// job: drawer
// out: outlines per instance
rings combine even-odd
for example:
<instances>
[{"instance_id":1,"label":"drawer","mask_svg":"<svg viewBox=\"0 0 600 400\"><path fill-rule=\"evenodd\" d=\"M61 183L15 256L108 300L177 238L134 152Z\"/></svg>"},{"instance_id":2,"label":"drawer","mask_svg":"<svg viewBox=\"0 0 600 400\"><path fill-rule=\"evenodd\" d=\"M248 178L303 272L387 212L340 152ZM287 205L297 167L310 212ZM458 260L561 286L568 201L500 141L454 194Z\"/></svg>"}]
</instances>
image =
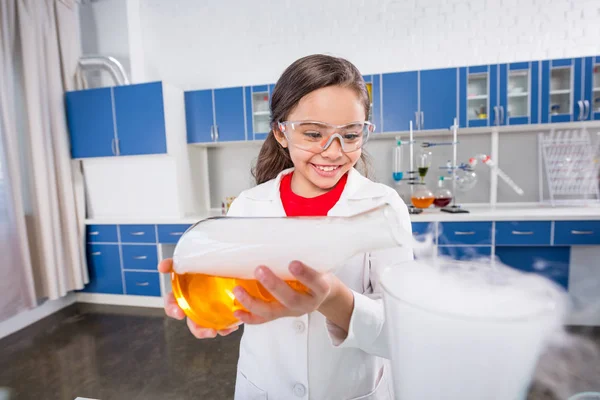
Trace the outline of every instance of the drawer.
<instances>
[{"instance_id":1,"label":"drawer","mask_svg":"<svg viewBox=\"0 0 600 400\"><path fill-rule=\"evenodd\" d=\"M491 245L492 222L486 221L484 222L441 222L438 226L438 243L441 245L462 244L467 245Z\"/></svg>"},{"instance_id":2,"label":"drawer","mask_svg":"<svg viewBox=\"0 0 600 400\"><path fill-rule=\"evenodd\" d=\"M120 241L123 243L156 243L155 225L119 225L120 235Z\"/></svg>"},{"instance_id":3,"label":"drawer","mask_svg":"<svg viewBox=\"0 0 600 400\"><path fill-rule=\"evenodd\" d=\"M554 238L554 245L596 245L600 244L600 221L555 221Z\"/></svg>"},{"instance_id":4,"label":"drawer","mask_svg":"<svg viewBox=\"0 0 600 400\"><path fill-rule=\"evenodd\" d=\"M156 296L160 297L161 294L160 289L159 272L150 272L124 271L125 281L126 295Z\"/></svg>"},{"instance_id":5,"label":"drawer","mask_svg":"<svg viewBox=\"0 0 600 400\"><path fill-rule=\"evenodd\" d=\"M121 267L118 244L87 244L87 258L89 274L89 282L82 291L84 292L114 294L123 294L123 284L122 280Z\"/></svg>"},{"instance_id":6,"label":"drawer","mask_svg":"<svg viewBox=\"0 0 600 400\"><path fill-rule=\"evenodd\" d=\"M495 244L499 246L506 245L514 246L525 245L551 245L551 221L501 221L496 223Z\"/></svg>"},{"instance_id":7,"label":"drawer","mask_svg":"<svg viewBox=\"0 0 600 400\"><path fill-rule=\"evenodd\" d=\"M570 248L566 246L540 247L505 246L496 248L495 253L498 259L504 264L508 266L525 272L538 274L552 280L568 290L569 282Z\"/></svg>"},{"instance_id":8,"label":"drawer","mask_svg":"<svg viewBox=\"0 0 600 400\"><path fill-rule=\"evenodd\" d=\"M413 236L417 237L426 234L430 233L434 235L434 244L435 242L435 222L413 222L412 225L412 230Z\"/></svg>"},{"instance_id":9,"label":"drawer","mask_svg":"<svg viewBox=\"0 0 600 400\"><path fill-rule=\"evenodd\" d=\"M116 225L89 225L86 227L87 235L87 242L97 242L116 243L118 242L117 227Z\"/></svg>"},{"instance_id":10,"label":"drawer","mask_svg":"<svg viewBox=\"0 0 600 400\"><path fill-rule=\"evenodd\" d=\"M473 260L482 257L490 257L492 248L489 246L479 246L475 247L469 246L438 246L438 256L444 256L449 257L456 260Z\"/></svg>"},{"instance_id":11,"label":"drawer","mask_svg":"<svg viewBox=\"0 0 600 400\"><path fill-rule=\"evenodd\" d=\"M122 246L123 268L127 270L148 270L157 271L158 260L157 251L157 247L154 245L133 245L123 244Z\"/></svg>"},{"instance_id":12,"label":"drawer","mask_svg":"<svg viewBox=\"0 0 600 400\"><path fill-rule=\"evenodd\" d=\"M177 224L175 225L158 225L158 238L159 243L169 243L173 244L177 243L179 239L192 224Z\"/></svg>"}]
</instances>

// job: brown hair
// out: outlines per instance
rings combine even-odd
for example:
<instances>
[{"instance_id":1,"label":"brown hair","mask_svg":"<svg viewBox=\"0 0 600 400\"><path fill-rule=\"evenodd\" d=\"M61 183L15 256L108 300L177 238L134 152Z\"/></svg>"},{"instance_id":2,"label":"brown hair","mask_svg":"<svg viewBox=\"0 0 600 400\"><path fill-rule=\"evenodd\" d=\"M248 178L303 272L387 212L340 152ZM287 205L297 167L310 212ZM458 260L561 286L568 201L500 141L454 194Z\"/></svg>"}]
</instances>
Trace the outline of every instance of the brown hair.
<instances>
[{"instance_id":1,"label":"brown hair","mask_svg":"<svg viewBox=\"0 0 600 400\"><path fill-rule=\"evenodd\" d=\"M368 92L362 75L354 65L345 59L319 54L302 57L294 62L283 72L274 89L271 101L271 130L262 146L255 166L252 172L257 185L268 181L274 178L282 171L293 166L288 149L283 147L277 142L274 132L277 127L277 122L284 121L304 96L316 90L330 86L339 86L351 88L357 93L364 106L366 118L369 114L370 104ZM369 175L369 165L368 156L363 149L360 160L362 164L361 172L365 175Z\"/></svg>"}]
</instances>

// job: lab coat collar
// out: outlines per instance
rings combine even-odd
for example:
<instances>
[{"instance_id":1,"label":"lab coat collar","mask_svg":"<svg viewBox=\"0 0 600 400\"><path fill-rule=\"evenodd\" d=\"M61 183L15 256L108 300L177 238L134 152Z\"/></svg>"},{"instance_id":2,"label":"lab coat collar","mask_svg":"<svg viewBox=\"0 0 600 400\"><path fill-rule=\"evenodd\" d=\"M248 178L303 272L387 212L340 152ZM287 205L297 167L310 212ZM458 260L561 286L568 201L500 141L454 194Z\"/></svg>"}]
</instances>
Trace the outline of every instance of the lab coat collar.
<instances>
[{"instance_id":1,"label":"lab coat collar","mask_svg":"<svg viewBox=\"0 0 600 400\"><path fill-rule=\"evenodd\" d=\"M354 200L371 199L385 196L387 193L384 186L376 184L362 175L353 167L348 173L348 178L344 189L341 195L339 203L345 200ZM293 167L284 170L278 174L276 178L255 187L247 192L246 196L251 199L258 201L280 201L280 184L283 176L292 172L294 169Z\"/></svg>"}]
</instances>

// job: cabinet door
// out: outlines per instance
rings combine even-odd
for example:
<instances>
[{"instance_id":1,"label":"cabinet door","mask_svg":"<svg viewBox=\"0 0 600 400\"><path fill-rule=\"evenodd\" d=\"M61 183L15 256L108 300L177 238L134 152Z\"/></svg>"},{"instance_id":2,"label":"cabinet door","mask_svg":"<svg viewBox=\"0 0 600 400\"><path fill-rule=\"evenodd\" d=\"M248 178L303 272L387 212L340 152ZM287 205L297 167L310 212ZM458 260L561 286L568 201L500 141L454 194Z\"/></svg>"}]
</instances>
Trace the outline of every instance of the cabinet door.
<instances>
[{"instance_id":1,"label":"cabinet door","mask_svg":"<svg viewBox=\"0 0 600 400\"><path fill-rule=\"evenodd\" d=\"M511 125L534 124L539 123L539 101L538 97L539 87L539 63L535 62L522 62L520 63L502 64L499 68L499 87L500 125Z\"/></svg>"},{"instance_id":2,"label":"cabinet door","mask_svg":"<svg viewBox=\"0 0 600 400\"><path fill-rule=\"evenodd\" d=\"M584 93L585 109L584 120L600 120L600 56L588 57L584 59Z\"/></svg>"},{"instance_id":3,"label":"cabinet door","mask_svg":"<svg viewBox=\"0 0 600 400\"><path fill-rule=\"evenodd\" d=\"M213 128L214 122L213 97L212 90L202 90L185 92L185 103L186 119L187 139L188 143L199 143L214 142Z\"/></svg>"},{"instance_id":4,"label":"cabinet door","mask_svg":"<svg viewBox=\"0 0 600 400\"><path fill-rule=\"evenodd\" d=\"M418 129L417 119L418 107L418 71L382 74L382 109L383 113L382 130L385 132L409 131L409 122L413 120L413 130Z\"/></svg>"},{"instance_id":5,"label":"cabinet door","mask_svg":"<svg viewBox=\"0 0 600 400\"><path fill-rule=\"evenodd\" d=\"M493 112L494 108L497 104L497 65L490 66L482 65L483 66L461 67L459 73L460 86L459 99L460 127L484 127L489 125L493 125L497 115Z\"/></svg>"},{"instance_id":6,"label":"cabinet door","mask_svg":"<svg viewBox=\"0 0 600 400\"><path fill-rule=\"evenodd\" d=\"M119 155L165 154L167 151L162 82L153 82L141 84L114 87L114 98Z\"/></svg>"},{"instance_id":7,"label":"cabinet door","mask_svg":"<svg viewBox=\"0 0 600 400\"><path fill-rule=\"evenodd\" d=\"M542 61L542 87L541 94L542 98L541 119L541 123L556 122L564 122L577 121L582 119L585 111L582 96L582 59L560 59Z\"/></svg>"},{"instance_id":8,"label":"cabinet door","mask_svg":"<svg viewBox=\"0 0 600 400\"><path fill-rule=\"evenodd\" d=\"M568 288L570 253L569 247L508 247L496 247L495 253L501 262L513 268L526 272L536 273L554 281L566 289Z\"/></svg>"},{"instance_id":9,"label":"cabinet door","mask_svg":"<svg viewBox=\"0 0 600 400\"><path fill-rule=\"evenodd\" d=\"M246 87L245 90L246 123L248 135L248 140L264 140L270 129L270 94L268 85L262 85L258 86Z\"/></svg>"},{"instance_id":10,"label":"cabinet door","mask_svg":"<svg viewBox=\"0 0 600 400\"><path fill-rule=\"evenodd\" d=\"M420 130L437 129L447 129L453 125L455 118L458 118L457 106L458 94L457 79L458 70L454 68L420 71L420 105L421 119Z\"/></svg>"},{"instance_id":11,"label":"cabinet door","mask_svg":"<svg viewBox=\"0 0 600 400\"><path fill-rule=\"evenodd\" d=\"M116 244L87 244L87 257L90 282L83 290L83 292L117 294L123 294L123 285L119 252L119 246Z\"/></svg>"},{"instance_id":12,"label":"cabinet door","mask_svg":"<svg viewBox=\"0 0 600 400\"><path fill-rule=\"evenodd\" d=\"M65 97L67 120L70 137L71 152L72 158L103 157L116 155L115 144L115 136L113 120L111 87L68 92Z\"/></svg>"},{"instance_id":13,"label":"cabinet door","mask_svg":"<svg viewBox=\"0 0 600 400\"><path fill-rule=\"evenodd\" d=\"M242 87L234 87L236 88L214 89L214 95L215 117L215 137L216 141L241 141L246 140L246 129L244 119L244 96Z\"/></svg>"}]
</instances>

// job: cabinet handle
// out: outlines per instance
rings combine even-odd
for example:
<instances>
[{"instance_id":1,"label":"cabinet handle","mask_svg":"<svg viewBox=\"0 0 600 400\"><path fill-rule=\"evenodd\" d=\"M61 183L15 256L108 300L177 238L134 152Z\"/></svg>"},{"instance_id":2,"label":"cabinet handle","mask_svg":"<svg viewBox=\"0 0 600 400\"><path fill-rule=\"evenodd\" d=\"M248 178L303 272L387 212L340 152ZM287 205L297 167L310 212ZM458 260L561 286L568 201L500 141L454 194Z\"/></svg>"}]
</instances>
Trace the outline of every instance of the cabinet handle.
<instances>
[{"instance_id":1,"label":"cabinet handle","mask_svg":"<svg viewBox=\"0 0 600 400\"><path fill-rule=\"evenodd\" d=\"M219 139L219 134L218 125L215 125L215 140L218 141Z\"/></svg>"},{"instance_id":2,"label":"cabinet handle","mask_svg":"<svg viewBox=\"0 0 600 400\"><path fill-rule=\"evenodd\" d=\"M183 235L183 232L170 232L170 235L175 236L179 236Z\"/></svg>"},{"instance_id":3,"label":"cabinet handle","mask_svg":"<svg viewBox=\"0 0 600 400\"><path fill-rule=\"evenodd\" d=\"M89 234L90 236L94 236L99 235L99 232L97 231L92 231L94 232L89 232Z\"/></svg>"},{"instance_id":4,"label":"cabinet handle","mask_svg":"<svg viewBox=\"0 0 600 400\"><path fill-rule=\"evenodd\" d=\"M133 259L139 260L143 260L147 259L147 256L136 256L132 258L135 258Z\"/></svg>"},{"instance_id":5,"label":"cabinet handle","mask_svg":"<svg viewBox=\"0 0 600 400\"><path fill-rule=\"evenodd\" d=\"M115 155L116 155L116 141L114 137L111 141L111 146L112 154Z\"/></svg>"},{"instance_id":6,"label":"cabinet handle","mask_svg":"<svg viewBox=\"0 0 600 400\"><path fill-rule=\"evenodd\" d=\"M98 256L102 254L100 253L102 252L99 251L91 253L93 256Z\"/></svg>"},{"instance_id":7,"label":"cabinet handle","mask_svg":"<svg viewBox=\"0 0 600 400\"><path fill-rule=\"evenodd\" d=\"M149 284L149 282L136 282L136 286L148 286Z\"/></svg>"},{"instance_id":8,"label":"cabinet handle","mask_svg":"<svg viewBox=\"0 0 600 400\"><path fill-rule=\"evenodd\" d=\"M595 232L593 231L587 231L571 230L571 234L576 235L591 235Z\"/></svg>"},{"instance_id":9,"label":"cabinet handle","mask_svg":"<svg viewBox=\"0 0 600 400\"><path fill-rule=\"evenodd\" d=\"M421 121L420 128L423 129L424 129L424 113L425 112L421 111Z\"/></svg>"},{"instance_id":10,"label":"cabinet handle","mask_svg":"<svg viewBox=\"0 0 600 400\"><path fill-rule=\"evenodd\" d=\"M136 236L140 236L145 234L145 232L141 231L143 232L131 232L131 235Z\"/></svg>"},{"instance_id":11,"label":"cabinet handle","mask_svg":"<svg viewBox=\"0 0 600 400\"><path fill-rule=\"evenodd\" d=\"M502 106L500 106L500 125L503 125L504 123L504 107Z\"/></svg>"},{"instance_id":12,"label":"cabinet handle","mask_svg":"<svg viewBox=\"0 0 600 400\"><path fill-rule=\"evenodd\" d=\"M579 113L578 120L582 120L583 119L584 105L583 101L579 100L578 101L579 109Z\"/></svg>"},{"instance_id":13,"label":"cabinet handle","mask_svg":"<svg viewBox=\"0 0 600 400\"><path fill-rule=\"evenodd\" d=\"M535 232L531 231L517 231L513 230L512 233L514 235L531 235Z\"/></svg>"},{"instance_id":14,"label":"cabinet handle","mask_svg":"<svg viewBox=\"0 0 600 400\"><path fill-rule=\"evenodd\" d=\"M473 235L476 233L473 231L457 231L453 232L458 236L463 235Z\"/></svg>"},{"instance_id":15,"label":"cabinet handle","mask_svg":"<svg viewBox=\"0 0 600 400\"><path fill-rule=\"evenodd\" d=\"M116 152L119 157L120 153L120 141L117 137L117 139L115 139L116 147Z\"/></svg>"},{"instance_id":16,"label":"cabinet handle","mask_svg":"<svg viewBox=\"0 0 600 400\"><path fill-rule=\"evenodd\" d=\"M495 119L494 122L495 125L499 125L499 113L498 106L494 106Z\"/></svg>"},{"instance_id":17,"label":"cabinet handle","mask_svg":"<svg viewBox=\"0 0 600 400\"><path fill-rule=\"evenodd\" d=\"M214 129L214 125L211 125L210 132L211 137L211 141L214 141L215 140Z\"/></svg>"},{"instance_id":18,"label":"cabinet handle","mask_svg":"<svg viewBox=\"0 0 600 400\"><path fill-rule=\"evenodd\" d=\"M587 120L590 114L590 104L588 100L584 100L585 113L583 119L586 120Z\"/></svg>"},{"instance_id":19,"label":"cabinet handle","mask_svg":"<svg viewBox=\"0 0 600 400\"><path fill-rule=\"evenodd\" d=\"M418 110L416 113L415 111L415 118L417 130L421 129L420 128L420 118Z\"/></svg>"}]
</instances>

